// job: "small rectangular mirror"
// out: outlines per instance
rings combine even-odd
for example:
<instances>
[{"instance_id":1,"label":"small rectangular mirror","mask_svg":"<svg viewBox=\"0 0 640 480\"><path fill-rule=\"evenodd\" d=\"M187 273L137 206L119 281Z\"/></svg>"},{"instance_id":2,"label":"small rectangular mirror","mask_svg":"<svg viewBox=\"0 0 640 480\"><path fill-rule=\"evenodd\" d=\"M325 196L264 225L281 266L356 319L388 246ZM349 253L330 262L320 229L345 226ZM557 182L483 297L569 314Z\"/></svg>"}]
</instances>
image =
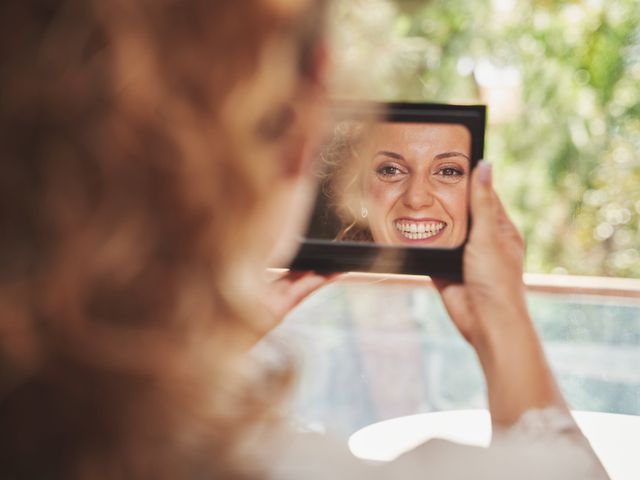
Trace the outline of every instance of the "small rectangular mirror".
<instances>
[{"instance_id":1,"label":"small rectangular mirror","mask_svg":"<svg viewBox=\"0 0 640 480\"><path fill-rule=\"evenodd\" d=\"M318 271L370 271L384 273L408 273L434 275L450 278L460 278L462 253L469 231L469 189L471 172L483 155L486 111L484 106L462 106L427 104L392 103L388 104L344 105L337 106L325 141L316 160L319 189L313 214L301 248L291 267L295 269L312 269Z\"/></svg>"}]
</instances>

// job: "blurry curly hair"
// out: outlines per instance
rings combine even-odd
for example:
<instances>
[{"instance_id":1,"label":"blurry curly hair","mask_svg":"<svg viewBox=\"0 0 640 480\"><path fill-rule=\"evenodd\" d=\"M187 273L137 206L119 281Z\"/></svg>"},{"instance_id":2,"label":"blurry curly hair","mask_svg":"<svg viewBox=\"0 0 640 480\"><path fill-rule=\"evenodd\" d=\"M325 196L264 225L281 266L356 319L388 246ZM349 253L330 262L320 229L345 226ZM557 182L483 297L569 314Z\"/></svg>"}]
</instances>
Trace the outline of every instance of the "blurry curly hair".
<instances>
[{"instance_id":1,"label":"blurry curly hair","mask_svg":"<svg viewBox=\"0 0 640 480\"><path fill-rule=\"evenodd\" d=\"M372 115L368 122L348 120L339 121L335 126L321 152L323 167L323 172L321 176L321 191L325 198L327 206L332 213L338 219L339 227L335 240L342 241L373 242L373 238L366 219L361 216L363 189L363 174L365 170L365 163L359 152L366 140L371 127L369 123L377 117Z\"/></svg>"},{"instance_id":2,"label":"blurry curly hair","mask_svg":"<svg viewBox=\"0 0 640 480\"><path fill-rule=\"evenodd\" d=\"M291 367L271 369L243 360L247 340L271 320L246 298L238 263L249 229L236 219L252 218L269 188L274 168L268 141L280 132L292 93L312 67L308 56L321 34L320 3L300 0L6 0L0 3L0 424L0 478L242 478L256 474L240 458L254 425L270 421L291 379ZM292 49L297 57L292 71L283 60Z\"/></svg>"}]
</instances>

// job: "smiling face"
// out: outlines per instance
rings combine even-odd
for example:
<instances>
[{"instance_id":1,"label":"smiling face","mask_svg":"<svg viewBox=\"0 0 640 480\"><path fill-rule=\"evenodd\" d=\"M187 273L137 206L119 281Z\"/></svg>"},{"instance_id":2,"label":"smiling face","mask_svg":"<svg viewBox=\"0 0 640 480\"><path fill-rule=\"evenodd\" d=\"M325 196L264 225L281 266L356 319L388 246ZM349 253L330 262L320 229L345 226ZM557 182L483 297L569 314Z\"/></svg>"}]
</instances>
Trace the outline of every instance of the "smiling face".
<instances>
[{"instance_id":1,"label":"smiling face","mask_svg":"<svg viewBox=\"0 0 640 480\"><path fill-rule=\"evenodd\" d=\"M463 125L447 124L382 123L374 127L367 145L365 155L366 172L363 178L363 205L366 209L370 230L375 242L390 245L404 245L452 248L460 246L466 237L468 218L468 184L470 173L470 159L471 137L469 132Z\"/></svg>"}]
</instances>

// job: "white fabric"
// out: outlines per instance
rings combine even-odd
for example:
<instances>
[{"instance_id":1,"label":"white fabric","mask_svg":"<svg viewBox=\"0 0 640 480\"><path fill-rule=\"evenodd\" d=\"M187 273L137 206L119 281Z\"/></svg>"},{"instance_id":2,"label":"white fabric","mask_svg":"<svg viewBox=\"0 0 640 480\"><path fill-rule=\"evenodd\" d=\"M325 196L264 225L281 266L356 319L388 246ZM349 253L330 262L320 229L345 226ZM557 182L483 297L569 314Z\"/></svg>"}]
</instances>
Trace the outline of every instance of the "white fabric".
<instances>
[{"instance_id":1,"label":"white fabric","mask_svg":"<svg viewBox=\"0 0 640 480\"><path fill-rule=\"evenodd\" d=\"M270 480L321 480L330 479L353 480L357 479L386 480L438 479L451 480L485 480L512 479L523 480L599 480L609 478L586 440L569 414L560 409L550 408L543 410L533 410L525 413L518 422L510 428L496 431L490 447L484 448L461 445L438 439L428 441L391 462L375 465L361 461L352 456L346 445L319 434L282 432L269 449L265 450Z\"/></svg>"}]
</instances>

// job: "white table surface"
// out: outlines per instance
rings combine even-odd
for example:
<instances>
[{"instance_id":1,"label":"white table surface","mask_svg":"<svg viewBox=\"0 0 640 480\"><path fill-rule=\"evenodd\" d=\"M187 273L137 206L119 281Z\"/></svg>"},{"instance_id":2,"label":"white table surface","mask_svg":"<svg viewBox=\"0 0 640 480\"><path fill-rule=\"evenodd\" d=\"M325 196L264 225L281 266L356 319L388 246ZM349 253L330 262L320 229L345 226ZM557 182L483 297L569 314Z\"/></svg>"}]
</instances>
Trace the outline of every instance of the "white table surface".
<instances>
[{"instance_id":1,"label":"white table surface","mask_svg":"<svg viewBox=\"0 0 640 480\"><path fill-rule=\"evenodd\" d=\"M432 438L442 438L464 444L479 446L488 446L491 438L491 422L487 410L458 410L452 411L426 413L401 417L376 423L363 428L353 434L349 440L349 448L355 456L363 459L377 461L390 461L407 451ZM640 480L640 416L593 412L574 411L572 414L613 480Z\"/></svg>"}]
</instances>

